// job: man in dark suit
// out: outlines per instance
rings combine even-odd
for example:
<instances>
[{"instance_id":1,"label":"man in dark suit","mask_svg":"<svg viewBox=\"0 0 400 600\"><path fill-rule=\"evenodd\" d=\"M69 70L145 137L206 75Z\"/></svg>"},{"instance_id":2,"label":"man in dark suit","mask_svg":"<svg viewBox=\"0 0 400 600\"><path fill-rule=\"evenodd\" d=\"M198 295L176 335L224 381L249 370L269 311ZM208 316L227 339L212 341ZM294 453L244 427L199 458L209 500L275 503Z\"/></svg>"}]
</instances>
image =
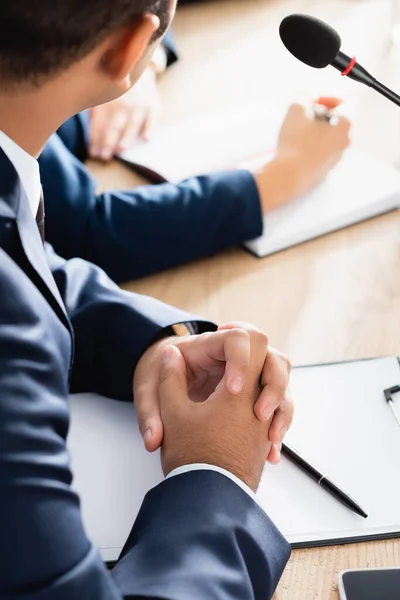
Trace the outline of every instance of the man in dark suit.
<instances>
[{"instance_id":1,"label":"man in dark suit","mask_svg":"<svg viewBox=\"0 0 400 600\"><path fill-rule=\"evenodd\" d=\"M100 269L85 261L60 259L44 241L45 214L37 158L51 133L69 116L96 103L108 101L126 91L137 80L172 17L174 2L155 0L64 0L60 3L49 0L10 0L2 3L0 26L0 319L0 598L42 600L144 598L179 600L270 598L290 553L288 545L254 499L265 458L277 462L283 435L291 423L293 407L286 391L289 369L288 360L268 346L266 335L249 325L233 323L215 330L214 325L156 301L119 290ZM149 451L162 445L163 469L168 478L148 494L111 577L83 531L78 498L71 488L72 475L65 443L69 424L68 391L91 391L131 401L133 388L142 435Z\"/></svg>"}]
</instances>

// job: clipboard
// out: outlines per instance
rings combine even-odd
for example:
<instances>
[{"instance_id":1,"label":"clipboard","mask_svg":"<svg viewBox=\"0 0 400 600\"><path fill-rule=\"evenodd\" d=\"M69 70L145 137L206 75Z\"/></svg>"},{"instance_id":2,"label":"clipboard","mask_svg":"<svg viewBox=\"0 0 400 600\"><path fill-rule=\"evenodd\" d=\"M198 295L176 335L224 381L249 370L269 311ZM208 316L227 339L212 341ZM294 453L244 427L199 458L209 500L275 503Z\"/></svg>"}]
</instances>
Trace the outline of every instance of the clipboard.
<instances>
[{"instance_id":1,"label":"clipboard","mask_svg":"<svg viewBox=\"0 0 400 600\"><path fill-rule=\"evenodd\" d=\"M400 429L384 392L400 384L400 362L397 356L300 367L293 369L292 384L296 405L295 419L286 441L297 448L307 460L322 470L338 485L363 505L369 515L367 519L363 519L341 504L283 456L280 467L266 466L258 493L259 502L286 537L293 548L333 545L400 537ZM397 403L400 409L400 394Z\"/></svg>"}]
</instances>

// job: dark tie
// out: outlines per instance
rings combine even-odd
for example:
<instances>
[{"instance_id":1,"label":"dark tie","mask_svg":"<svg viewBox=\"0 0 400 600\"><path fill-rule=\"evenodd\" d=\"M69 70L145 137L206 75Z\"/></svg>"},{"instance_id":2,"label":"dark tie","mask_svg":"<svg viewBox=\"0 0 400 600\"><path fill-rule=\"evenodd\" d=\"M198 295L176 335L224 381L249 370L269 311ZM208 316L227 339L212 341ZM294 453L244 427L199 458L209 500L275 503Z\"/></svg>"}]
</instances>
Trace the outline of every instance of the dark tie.
<instances>
[{"instance_id":1,"label":"dark tie","mask_svg":"<svg viewBox=\"0 0 400 600\"><path fill-rule=\"evenodd\" d=\"M42 191L40 198L38 209L36 216L36 221L43 244L44 244L45 238L45 221L44 202L43 193Z\"/></svg>"}]
</instances>

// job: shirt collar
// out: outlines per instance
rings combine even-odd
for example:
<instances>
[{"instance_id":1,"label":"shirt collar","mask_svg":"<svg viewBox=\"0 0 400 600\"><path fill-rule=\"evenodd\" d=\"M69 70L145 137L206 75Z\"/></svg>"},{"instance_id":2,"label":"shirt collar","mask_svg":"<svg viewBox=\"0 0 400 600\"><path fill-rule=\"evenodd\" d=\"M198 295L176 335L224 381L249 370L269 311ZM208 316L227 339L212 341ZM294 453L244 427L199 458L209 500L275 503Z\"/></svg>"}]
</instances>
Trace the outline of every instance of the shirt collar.
<instances>
[{"instance_id":1,"label":"shirt collar","mask_svg":"<svg viewBox=\"0 0 400 600\"><path fill-rule=\"evenodd\" d=\"M0 146L13 165L21 181L21 183L27 195L32 213L35 219L38 208L42 191L38 161L24 150L18 145L2 131L0 129Z\"/></svg>"}]
</instances>

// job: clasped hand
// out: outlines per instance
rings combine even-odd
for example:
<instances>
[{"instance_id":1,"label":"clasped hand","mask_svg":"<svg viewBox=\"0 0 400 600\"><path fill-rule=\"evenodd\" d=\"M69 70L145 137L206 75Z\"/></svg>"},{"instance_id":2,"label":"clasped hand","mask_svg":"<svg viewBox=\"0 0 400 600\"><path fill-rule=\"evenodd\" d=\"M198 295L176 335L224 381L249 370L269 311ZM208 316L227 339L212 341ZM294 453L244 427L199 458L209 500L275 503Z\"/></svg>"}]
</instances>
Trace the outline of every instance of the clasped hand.
<instances>
[{"instance_id":1,"label":"clasped hand","mask_svg":"<svg viewBox=\"0 0 400 600\"><path fill-rule=\"evenodd\" d=\"M245 480L245 475L240 471L248 469L250 455L254 455L254 443L265 460L274 463L279 462L282 440L291 423L293 415L293 403L288 390L290 363L286 357L268 345L268 337L261 331L248 323L235 322L218 327L218 331L195 336L167 338L151 346L142 357L137 367L134 378L134 395L140 430L148 451L154 451L163 444L163 461L164 471L192 462L206 462L227 468ZM174 437L180 450L175 453L169 450L175 445L168 442ZM226 454L231 455L233 465L227 464ZM240 464L245 457L246 468ZM191 442L184 445L183 438ZM254 476L249 483L254 484ZM232 449L227 453L228 445Z\"/></svg>"}]
</instances>

